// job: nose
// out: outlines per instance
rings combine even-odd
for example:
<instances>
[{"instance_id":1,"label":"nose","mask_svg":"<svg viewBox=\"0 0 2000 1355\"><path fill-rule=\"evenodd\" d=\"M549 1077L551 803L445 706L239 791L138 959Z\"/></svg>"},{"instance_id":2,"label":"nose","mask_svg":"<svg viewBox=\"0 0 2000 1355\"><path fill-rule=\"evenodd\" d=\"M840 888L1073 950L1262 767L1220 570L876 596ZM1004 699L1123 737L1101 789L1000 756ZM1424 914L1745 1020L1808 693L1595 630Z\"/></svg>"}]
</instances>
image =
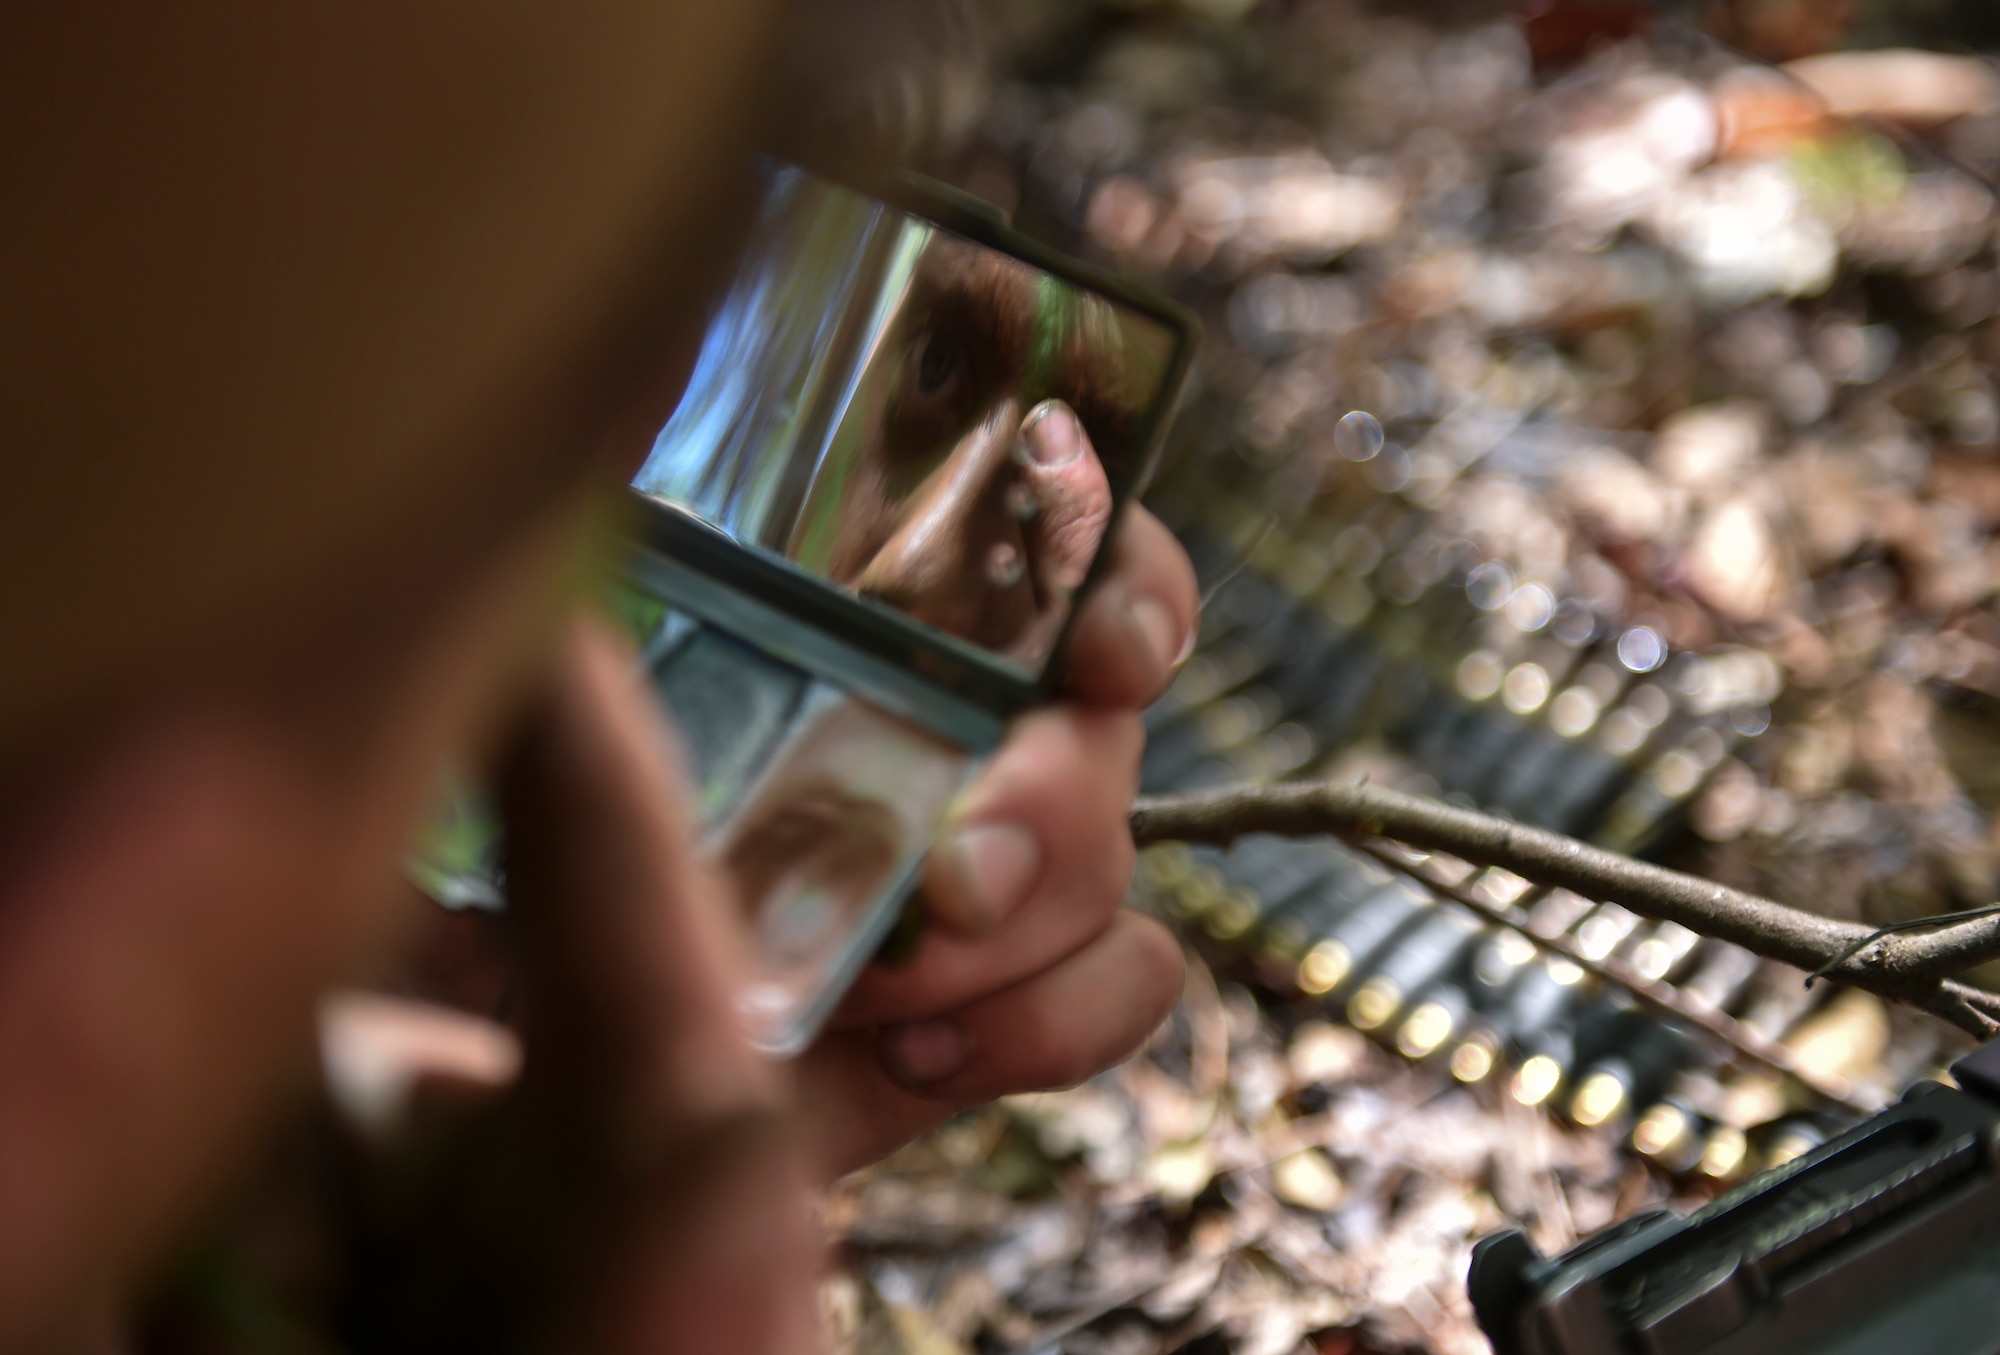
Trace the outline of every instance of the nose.
<instances>
[{"instance_id":1,"label":"nose","mask_svg":"<svg viewBox=\"0 0 2000 1355\"><path fill-rule=\"evenodd\" d=\"M951 634L1005 654L1032 624L1037 612L1019 496L1008 491L1025 483L1017 456L1023 413L1018 398L1000 401L958 444L907 505L901 523L862 573L858 591Z\"/></svg>"}]
</instances>

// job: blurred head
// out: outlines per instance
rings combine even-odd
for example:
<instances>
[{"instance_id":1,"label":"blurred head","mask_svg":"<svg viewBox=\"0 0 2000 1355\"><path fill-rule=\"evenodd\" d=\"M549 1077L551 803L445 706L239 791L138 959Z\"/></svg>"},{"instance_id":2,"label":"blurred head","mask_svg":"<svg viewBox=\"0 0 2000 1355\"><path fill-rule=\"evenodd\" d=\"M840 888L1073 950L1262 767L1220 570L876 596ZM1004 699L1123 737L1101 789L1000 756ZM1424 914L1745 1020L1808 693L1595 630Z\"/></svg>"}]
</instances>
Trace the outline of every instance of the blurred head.
<instances>
[{"instance_id":1,"label":"blurred head","mask_svg":"<svg viewBox=\"0 0 2000 1355\"><path fill-rule=\"evenodd\" d=\"M208 1185L309 1055L313 998L394 938L399 853L447 758L468 755L496 725L562 609L594 517L672 406L743 205L738 176L759 124L771 5L579 3L538 7L289 7L200 0L191 8L18 6L0 20L0 296L0 433L10 475L0 502L0 608L9 642L0 673L0 1347L55 1331L131 1270Z\"/></svg>"}]
</instances>

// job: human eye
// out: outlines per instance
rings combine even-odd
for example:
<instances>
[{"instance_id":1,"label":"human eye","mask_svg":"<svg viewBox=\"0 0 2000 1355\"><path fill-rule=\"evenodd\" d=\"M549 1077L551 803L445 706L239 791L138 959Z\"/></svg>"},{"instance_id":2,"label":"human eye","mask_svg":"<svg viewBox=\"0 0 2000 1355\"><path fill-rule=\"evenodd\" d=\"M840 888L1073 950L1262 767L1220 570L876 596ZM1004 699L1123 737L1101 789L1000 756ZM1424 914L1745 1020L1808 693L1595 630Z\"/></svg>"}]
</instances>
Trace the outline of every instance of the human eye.
<instances>
[{"instance_id":1,"label":"human eye","mask_svg":"<svg viewBox=\"0 0 2000 1355\"><path fill-rule=\"evenodd\" d=\"M959 345L954 335L933 328L920 336L914 354L916 387L921 394L933 397L942 395L958 372L962 359Z\"/></svg>"},{"instance_id":2,"label":"human eye","mask_svg":"<svg viewBox=\"0 0 2000 1355\"><path fill-rule=\"evenodd\" d=\"M904 344L894 395L889 406L884 449L895 468L927 463L949 448L972 422L977 395L977 355L963 328L946 315L933 315L912 328Z\"/></svg>"}]
</instances>

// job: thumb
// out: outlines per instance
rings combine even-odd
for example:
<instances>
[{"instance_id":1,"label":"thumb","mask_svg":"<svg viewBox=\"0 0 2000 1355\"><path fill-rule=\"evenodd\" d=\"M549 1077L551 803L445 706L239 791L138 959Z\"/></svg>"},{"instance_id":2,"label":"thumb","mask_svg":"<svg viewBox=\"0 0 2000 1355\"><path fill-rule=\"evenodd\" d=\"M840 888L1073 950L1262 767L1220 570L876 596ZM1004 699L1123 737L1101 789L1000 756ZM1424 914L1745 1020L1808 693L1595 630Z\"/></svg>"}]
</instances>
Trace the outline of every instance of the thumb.
<instances>
[{"instance_id":1,"label":"thumb","mask_svg":"<svg viewBox=\"0 0 2000 1355\"><path fill-rule=\"evenodd\" d=\"M609 1250L588 1318L604 1345L786 1352L817 1346L813 1298L817 1259L807 1186L777 1070L751 1049L739 1028L733 1001L744 969L728 899L698 859L671 736L628 648L606 624L588 619L572 625L547 683L501 771L500 797L508 834L509 899L518 927L525 1050L521 1094L563 1162L551 1164L563 1180L596 1184L602 1219L577 1221Z\"/></svg>"}]
</instances>

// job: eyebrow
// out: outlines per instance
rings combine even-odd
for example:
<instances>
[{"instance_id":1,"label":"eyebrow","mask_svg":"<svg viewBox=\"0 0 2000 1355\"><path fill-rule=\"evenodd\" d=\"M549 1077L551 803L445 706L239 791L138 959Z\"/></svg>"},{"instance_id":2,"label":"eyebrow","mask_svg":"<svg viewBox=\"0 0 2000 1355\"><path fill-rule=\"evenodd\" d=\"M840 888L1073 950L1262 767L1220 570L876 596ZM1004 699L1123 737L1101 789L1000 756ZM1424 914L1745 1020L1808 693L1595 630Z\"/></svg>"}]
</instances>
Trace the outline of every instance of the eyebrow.
<instances>
[{"instance_id":1,"label":"eyebrow","mask_svg":"<svg viewBox=\"0 0 2000 1355\"><path fill-rule=\"evenodd\" d=\"M1123 460L1135 421L1153 395L1148 373L1134 369L1116 303L1072 282L1013 258L953 239L947 247L928 253L913 282L910 317L920 323L933 316L949 316L972 331L976 344L1004 369L1004 379L1020 381L1020 394L1030 404L1046 398L1062 398L1077 414L1109 471Z\"/></svg>"},{"instance_id":2,"label":"eyebrow","mask_svg":"<svg viewBox=\"0 0 2000 1355\"><path fill-rule=\"evenodd\" d=\"M1010 379L1023 373L1024 366L1033 360L1039 336L1042 304L1040 296L1023 297L1028 270L1013 259L952 249L937 251L927 257L916 278L911 319L920 324L939 316L948 317L969 329L977 345Z\"/></svg>"},{"instance_id":3,"label":"eyebrow","mask_svg":"<svg viewBox=\"0 0 2000 1355\"><path fill-rule=\"evenodd\" d=\"M1046 272L1037 280L1033 325L1031 334L1025 383L1029 391L1053 387L1063 356L1063 351L1073 331L1079 328L1081 300L1074 288Z\"/></svg>"}]
</instances>

